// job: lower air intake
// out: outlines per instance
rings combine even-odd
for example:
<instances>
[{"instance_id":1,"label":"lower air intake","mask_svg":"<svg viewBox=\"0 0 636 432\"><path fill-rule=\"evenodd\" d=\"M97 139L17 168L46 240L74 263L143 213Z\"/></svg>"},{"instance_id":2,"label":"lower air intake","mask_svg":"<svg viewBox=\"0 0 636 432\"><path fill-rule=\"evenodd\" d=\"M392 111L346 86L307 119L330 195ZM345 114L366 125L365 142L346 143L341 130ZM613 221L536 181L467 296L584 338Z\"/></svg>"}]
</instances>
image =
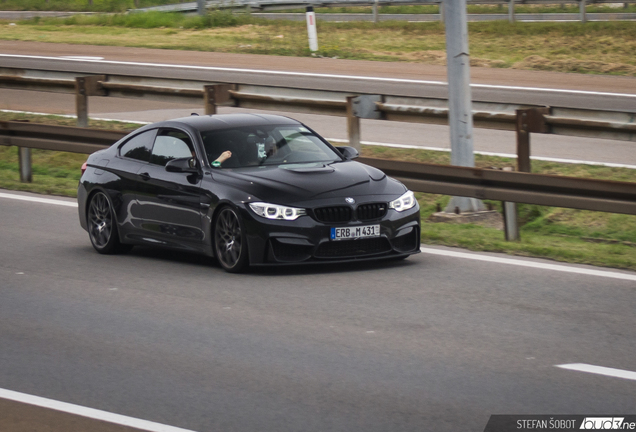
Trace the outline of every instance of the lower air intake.
<instances>
[{"instance_id":1,"label":"lower air intake","mask_svg":"<svg viewBox=\"0 0 636 432\"><path fill-rule=\"evenodd\" d=\"M363 239L353 240L333 241L322 243L317 250L315 254L316 258L333 258L360 257L384 253L388 252L392 250L391 246L386 238L382 237L380 238Z\"/></svg>"}]
</instances>

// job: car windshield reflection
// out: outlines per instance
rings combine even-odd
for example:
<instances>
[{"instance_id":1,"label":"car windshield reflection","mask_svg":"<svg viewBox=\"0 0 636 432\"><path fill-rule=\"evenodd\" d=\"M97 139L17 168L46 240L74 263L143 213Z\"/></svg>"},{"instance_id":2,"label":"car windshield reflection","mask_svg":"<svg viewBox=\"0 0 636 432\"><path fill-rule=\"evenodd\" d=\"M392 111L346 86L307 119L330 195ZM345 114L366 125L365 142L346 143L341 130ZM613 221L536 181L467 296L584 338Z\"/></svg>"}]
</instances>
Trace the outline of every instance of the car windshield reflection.
<instances>
[{"instance_id":1,"label":"car windshield reflection","mask_svg":"<svg viewBox=\"0 0 636 432\"><path fill-rule=\"evenodd\" d=\"M210 164L215 167L228 168L238 168L279 165L325 164L343 160L338 154L317 136L305 127L294 125L267 125L269 126L248 127L206 131L201 133L206 155Z\"/></svg>"}]
</instances>

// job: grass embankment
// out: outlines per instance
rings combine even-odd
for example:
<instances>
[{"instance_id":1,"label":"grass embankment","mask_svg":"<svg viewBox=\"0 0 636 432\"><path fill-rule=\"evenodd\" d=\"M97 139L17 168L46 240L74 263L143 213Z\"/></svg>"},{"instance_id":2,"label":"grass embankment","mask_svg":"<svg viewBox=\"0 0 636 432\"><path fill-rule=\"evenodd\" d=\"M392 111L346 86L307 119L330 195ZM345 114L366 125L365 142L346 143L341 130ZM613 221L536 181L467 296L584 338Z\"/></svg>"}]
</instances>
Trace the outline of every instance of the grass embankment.
<instances>
[{"instance_id":1,"label":"grass embankment","mask_svg":"<svg viewBox=\"0 0 636 432\"><path fill-rule=\"evenodd\" d=\"M93 0L89 2L89 0L2 0L0 3L0 10L15 11L66 11L89 12L124 12L130 9L178 3L178 1L171 0Z\"/></svg>"},{"instance_id":2,"label":"grass embankment","mask_svg":"<svg viewBox=\"0 0 636 432\"><path fill-rule=\"evenodd\" d=\"M435 211L438 204L444 208L450 197L439 195L417 193L421 207L423 224L422 243L464 247L473 250L504 252L517 255L544 257L566 262L581 263L636 270L636 216L632 216L529 205L519 205L521 229L521 242L505 242L502 231L471 224L459 225L426 222L427 218ZM0 146L0 188L29 191L74 197L80 175L80 166L87 159L85 155L37 150L33 150L33 184L19 183L17 148ZM562 164L533 161L533 172L541 173L636 182L636 170L584 165ZM369 146L363 146L362 156L445 164L449 163L449 153ZM7 113L0 113L0 120L30 120L34 122L51 124L74 125L76 120L51 116L41 116ZM513 166L515 161L510 159L476 155L477 167L496 167ZM139 126L115 122L92 122L89 127L108 129L132 130ZM501 212L501 203L494 201L487 202Z\"/></svg>"},{"instance_id":3,"label":"grass embankment","mask_svg":"<svg viewBox=\"0 0 636 432\"><path fill-rule=\"evenodd\" d=\"M179 14L156 13L77 16L59 19L43 18L14 23L0 24L0 40L12 40L153 48L294 56L312 56L307 45L306 26L304 22L276 21L255 18L245 14L216 11L204 16L187 17ZM636 76L636 22L544 23L509 23L505 21L468 23L472 66ZM353 59L418 62L443 65L446 61L444 27L439 23L381 22L377 24L364 22L328 23L318 21L319 56Z\"/></svg>"}]
</instances>

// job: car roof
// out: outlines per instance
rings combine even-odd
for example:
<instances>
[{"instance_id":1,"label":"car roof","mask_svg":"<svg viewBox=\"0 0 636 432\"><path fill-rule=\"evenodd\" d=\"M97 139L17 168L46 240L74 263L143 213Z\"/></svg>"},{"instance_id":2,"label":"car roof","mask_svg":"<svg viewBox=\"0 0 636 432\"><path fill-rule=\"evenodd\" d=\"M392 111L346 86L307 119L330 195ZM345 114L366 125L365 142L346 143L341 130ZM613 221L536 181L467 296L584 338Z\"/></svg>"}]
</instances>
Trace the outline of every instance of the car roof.
<instances>
[{"instance_id":1,"label":"car roof","mask_svg":"<svg viewBox=\"0 0 636 432\"><path fill-rule=\"evenodd\" d=\"M175 126L174 123L178 123L188 125L202 132L205 131L225 129L236 127L281 124L289 124L300 125L299 122L290 118L278 115L260 114L240 113L236 114L205 115L201 116L196 115L155 123L153 127L166 127Z\"/></svg>"}]
</instances>

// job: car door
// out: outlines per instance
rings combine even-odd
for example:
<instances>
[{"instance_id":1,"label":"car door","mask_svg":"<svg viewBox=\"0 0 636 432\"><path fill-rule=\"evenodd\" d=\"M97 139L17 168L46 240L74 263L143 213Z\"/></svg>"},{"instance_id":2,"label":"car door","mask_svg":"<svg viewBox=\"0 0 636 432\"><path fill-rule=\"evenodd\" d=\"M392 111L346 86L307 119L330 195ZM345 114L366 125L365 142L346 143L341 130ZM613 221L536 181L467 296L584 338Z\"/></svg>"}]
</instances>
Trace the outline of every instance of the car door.
<instances>
[{"instance_id":1,"label":"car door","mask_svg":"<svg viewBox=\"0 0 636 432\"><path fill-rule=\"evenodd\" d=\"M184 131L178 129L164 128L159 130L155 139L149 163L139 171L140 185L137 196L142 222L142 240L156 244L158 243L168 246L200 251L203 240L200 185L202 178L201 174L170 172L166 171L165 166L170 160L185 157L192 157L195 153L192 137Z\"/></svg>"},{"instance_id":2,"label":"car door","mask_svg":"<svg viewBox=\"0 0 636 432\"><path fill-rule=\"evenodd\" d=\"M134 239L141 229L141 218L137 197L138 190L141 185L141 180L138 174L140 170L144 170L150 161L152 147L157 133L157 129L152 129L134 135L119 146L116 160L108 162L108 169L117 176L117 182L105 183L110 190L117 189L117 196L114 200L121 235L129 239Z\"/></svg>"}]
</instances>

